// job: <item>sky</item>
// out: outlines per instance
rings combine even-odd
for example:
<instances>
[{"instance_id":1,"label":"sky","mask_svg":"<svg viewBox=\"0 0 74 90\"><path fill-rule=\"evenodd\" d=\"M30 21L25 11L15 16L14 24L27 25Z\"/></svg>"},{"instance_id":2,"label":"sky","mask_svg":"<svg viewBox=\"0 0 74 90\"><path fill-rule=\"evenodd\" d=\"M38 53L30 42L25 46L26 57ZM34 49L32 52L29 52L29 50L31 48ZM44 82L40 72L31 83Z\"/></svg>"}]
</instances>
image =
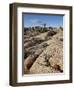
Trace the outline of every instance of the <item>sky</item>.
<instances>
[{"instance_id":1,"label":"sky","mask_svg":"<svg viewBox=\"0 0 74 90\"><path fill-rule=\"evenodd\" d=\"M34 14L30 13L32 14L28 13L30 14L23 14L24 26L24 27L28 27L39 26L43 26L43 24L46 24L46 27L50 27L50 26L54 27L58 27L62 26L63 28L63 15L52 15L48 14L50 15L45 14L47 15L39 14Z\"/></svg>"}]
</instances>

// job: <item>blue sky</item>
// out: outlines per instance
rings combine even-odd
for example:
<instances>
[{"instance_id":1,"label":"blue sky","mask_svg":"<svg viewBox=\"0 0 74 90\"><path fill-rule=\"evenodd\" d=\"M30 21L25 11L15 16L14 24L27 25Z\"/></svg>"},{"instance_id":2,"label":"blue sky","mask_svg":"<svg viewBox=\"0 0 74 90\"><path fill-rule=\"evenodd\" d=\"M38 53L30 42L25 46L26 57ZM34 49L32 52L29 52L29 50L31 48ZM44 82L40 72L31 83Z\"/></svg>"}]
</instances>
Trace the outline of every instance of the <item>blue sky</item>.
<instances>
[{"instance_id":1,"label":"blue sky","mask_svg":"<svg viewBox=\"0 0 74 90\"><path fill-rule=\"evenodd\" d=\"M45 22L47 27L53 26L51 27L57 27L62 26L63 28L63 15L48 15L34 14L23 14L24 23L24 27L28 27L37 26L43 26L43 25Z\"/></svg>"}]
</instances>

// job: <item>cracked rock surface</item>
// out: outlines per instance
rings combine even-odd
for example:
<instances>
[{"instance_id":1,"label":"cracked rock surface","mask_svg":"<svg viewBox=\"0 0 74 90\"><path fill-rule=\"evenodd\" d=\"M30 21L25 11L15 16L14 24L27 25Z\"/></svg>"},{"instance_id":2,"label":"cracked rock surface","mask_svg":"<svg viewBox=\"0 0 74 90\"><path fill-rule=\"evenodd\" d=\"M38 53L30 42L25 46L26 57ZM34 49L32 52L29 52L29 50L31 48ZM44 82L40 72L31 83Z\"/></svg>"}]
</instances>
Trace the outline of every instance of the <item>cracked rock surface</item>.
<instances>
[{"instance_id":1,"label":"cracked rock surface","mask_svg":"<svg viewBox=\"0 0 74 90\"><path fill-rule=\"evenodd\" d=\"M41 42L36 41L33 46L32 44L30 47L26 48L26 51L28 54L24 61L24 73L27 74L25 73L30 74L36 74L51 73L62 73L63 71L63 32L62 30L58 30L56 31L58 32L54 33L55 32L51 33L55 35L51 35L50 32L46 32L42 34L37 35L39 36L34 36L35 39L33 40L34 42L37 37L37 41L38 40Z\"/></svg>"}]
</instances>

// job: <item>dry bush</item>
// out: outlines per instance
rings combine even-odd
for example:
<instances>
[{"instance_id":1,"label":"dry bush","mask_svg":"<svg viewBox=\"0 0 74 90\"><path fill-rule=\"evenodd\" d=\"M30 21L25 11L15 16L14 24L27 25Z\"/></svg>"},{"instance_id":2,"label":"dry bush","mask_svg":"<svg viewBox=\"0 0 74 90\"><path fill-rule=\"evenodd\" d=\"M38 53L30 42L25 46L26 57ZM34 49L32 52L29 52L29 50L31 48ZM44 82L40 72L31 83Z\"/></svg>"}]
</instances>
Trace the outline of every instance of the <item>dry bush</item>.
<instances>
[{"instance_id":1,"label":"dry bush","mask_svg":"<svg viewBox=\"0 0 74 90\"><path fill-rule=\"evenodd\" d=\"M48 31L47 36L52 36L56 34L57 33L53 30L49 30L51 31Z\"/></svg>"},{"instance_id":2,"label":"dry bush","mask_svg":"<svg viewBox=\"0 0 74 90\"><path fill-rule=\"evenodd\" d=\"M63 41L63 38L59 38L60 41Z\"/></svg>"}]
</instances>

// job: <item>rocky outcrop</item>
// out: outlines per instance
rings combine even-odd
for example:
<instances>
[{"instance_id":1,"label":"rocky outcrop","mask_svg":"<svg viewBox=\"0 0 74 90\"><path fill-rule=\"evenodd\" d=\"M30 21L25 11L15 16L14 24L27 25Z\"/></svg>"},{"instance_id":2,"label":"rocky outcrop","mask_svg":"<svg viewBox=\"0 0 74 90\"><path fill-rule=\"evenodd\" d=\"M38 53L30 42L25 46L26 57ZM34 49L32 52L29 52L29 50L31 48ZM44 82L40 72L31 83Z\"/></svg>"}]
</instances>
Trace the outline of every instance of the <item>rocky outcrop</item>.
<instances>
[{"instance_id":1,"label":"rocky outcrop","mask_svg":"<svg viewBox=\"0 0 74 90\"><path fill-rule=\"evenodd\" d=\"M62 73L63 71L63 32L62 30L58 30L58 32L56 31L46 32L40 35L36 36L34 40L37 38L38 38L38 40L43 40L42 42L40 41L40 43L38 43L38 41L35 42L37 43L31 46L29 44L29 46L25 48L26 52L27 54L28 52L28 54L24 61L24 73L30 74L34 74L47 73Z\"/></svg>"}]
</instances>

